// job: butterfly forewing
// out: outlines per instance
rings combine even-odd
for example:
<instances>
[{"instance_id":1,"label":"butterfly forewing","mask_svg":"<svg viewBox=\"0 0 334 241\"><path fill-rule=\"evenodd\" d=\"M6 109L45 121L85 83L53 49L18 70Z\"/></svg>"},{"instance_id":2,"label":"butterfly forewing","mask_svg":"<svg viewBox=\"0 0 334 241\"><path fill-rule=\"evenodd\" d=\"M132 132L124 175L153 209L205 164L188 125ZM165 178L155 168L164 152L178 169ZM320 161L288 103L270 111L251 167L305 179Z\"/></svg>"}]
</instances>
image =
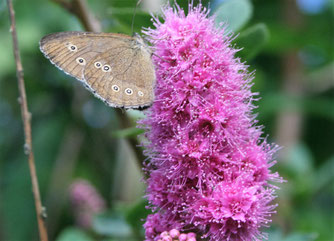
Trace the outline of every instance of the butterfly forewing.
<instances>
[{"instance_id":1,"label":"butterfly forewing","mask_svg":"<svg viewBox=\"0 0 334 241\"><path fill-rule=\"evenodd\" d=\"M109 105L115 107L122 107L133 108L150 105L153 100L153 87L155 80L155 74L150 52L140 37L131 37L123 34L105 33L73 32L62 32L48 35L43 38L40 42L40 49L51 62L66 73L80 80L90 90L98 97L103 100Z\"/></svg>"},{"instance_id":2,"label":"butterfly forewing","mask_svg":"<svg viewBox=\"0 0 334 241\"><path fill-rule=\"evenodd\" d=\"M83 81L83 70L86 64L96 55L102 53L108 49L118 45L124 41L124 36L129 37L125 35L113 34L81 32L59 32L61 33L56 33L45 36L40 42L40 49L50 61L66 73L82 81Z\"/></svg>"}]
</instances>

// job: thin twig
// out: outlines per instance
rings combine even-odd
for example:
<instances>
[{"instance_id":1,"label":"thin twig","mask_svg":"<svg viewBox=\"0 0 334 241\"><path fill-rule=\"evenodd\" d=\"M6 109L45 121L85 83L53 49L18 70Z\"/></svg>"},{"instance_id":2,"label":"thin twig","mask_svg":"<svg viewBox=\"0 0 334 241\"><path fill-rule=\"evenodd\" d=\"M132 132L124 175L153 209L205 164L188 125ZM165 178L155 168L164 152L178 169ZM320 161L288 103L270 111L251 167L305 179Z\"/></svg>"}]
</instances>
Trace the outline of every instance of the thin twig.
<instances>
[{"instance_id":1,"label":"thin twig","mask_svg":"<svg viewBox=\"0 0 334 241\"><path fill-rule=\"evenodd\" d=\"M86 31L97 32L101 32L101 25L100 23L89 10L87 6L86 0L69 0L71 1L63 0L51 0L54 2L60 5L69 12L76 16L80 21L84 27Z\"/></svg>"},{"instance_id":2,"label":"thin twig","mask_svg":"<svg viewBox=\"0 0 334 241\"><path fill-rule=\"evenodd\" d=\"M136 155L138 167L143 168L143 161L144 161L146 157L144 156L143 152L139 146L139 142L138 142L137 138L133 137L129 137L128 140L128 142L134 151L135 155ZM124 129L130 128L132 125L131 121L124 111L121 109L115 109L117 115L120 122L121 128Z\"/></svg>"},{"instance_id":3,"label":"thin twig","mask_svg":"<svg viewBox=\"0 0 334 241\"><path fill-rule=\"evenodd\" d=\"M101 32L101 26L99 23L90 11L85 0L72 0L68 1L64 0L51 0L58 4L68 11L76 16L84 26L85 30L93 32ZM145 158L142 152L139 148L139 143L137 139L129 139L128 142L134 151L136 155L139 167L143 168L143 162ZM124 111L120 109L115 109L116 113L121 124L122 128L128 128L132 126L130 120Z\"/></svg>"},{"instance_id":4,"label":"thin twig","mask_svg":"<svg viewBox=\"0 0 334 241\"><path fill-rule=\"evenodd\" d=\"M24 151L27 156L28 154L28 160L31 178L32 184L32 188L36 209L38 225L39 229L39 233L41 241L47 241L48 239L47 231L45 222L46 214L44 208L42 207L37 178L33 152L32 147L31 122L30 124L31 116L28 109L24 80L23 75L23 71L18 44L16 29L15 16L13 5L11 0L7 0L7 3L10 16L10 20L11 24L10 31L12 35L13 43L14 57L15 57L17 76L18 80L19 94L20 95L19 100L23 122L25 137Z\"/></svg>"}]
</instances>

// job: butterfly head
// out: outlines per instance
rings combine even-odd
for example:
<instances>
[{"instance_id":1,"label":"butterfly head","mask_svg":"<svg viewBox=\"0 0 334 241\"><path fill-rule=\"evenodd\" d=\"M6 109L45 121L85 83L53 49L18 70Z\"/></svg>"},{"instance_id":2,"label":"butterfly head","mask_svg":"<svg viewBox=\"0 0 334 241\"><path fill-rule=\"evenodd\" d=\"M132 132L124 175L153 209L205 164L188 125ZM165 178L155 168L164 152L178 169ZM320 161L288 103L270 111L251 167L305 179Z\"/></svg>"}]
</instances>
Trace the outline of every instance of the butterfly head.
<instances>
[{"instance_id":1,"label":"butterfly head","mask_svg":"<svg viewBox=\"0 0 334 241\"><path fill-rule=\"evenodd\" d=\"M136 47L142 48L143 49L149 52L150 54L151 52L151 51L147 42L146 40L145 42L145 39L141 37L138 33L134 33L133 37L135 41Z\"/></svg>"}]
</instances>

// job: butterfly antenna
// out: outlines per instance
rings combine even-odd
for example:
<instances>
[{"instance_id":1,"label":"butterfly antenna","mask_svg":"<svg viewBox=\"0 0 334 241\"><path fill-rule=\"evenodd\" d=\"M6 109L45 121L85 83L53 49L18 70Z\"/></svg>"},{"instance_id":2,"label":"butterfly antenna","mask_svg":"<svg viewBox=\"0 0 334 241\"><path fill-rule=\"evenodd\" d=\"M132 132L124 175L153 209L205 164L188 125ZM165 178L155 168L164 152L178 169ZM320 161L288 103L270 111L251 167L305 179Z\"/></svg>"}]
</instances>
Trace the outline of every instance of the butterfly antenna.
<instances>
[{"instance_id":1,"label":"butterfly antenna","mask_svg":"<svg viewBox=\"0 0 334 241\"><path fill-rule=\"evenodd\" d=\"M136 12L138 7L142 1L143 0L138 0L134 10L133 18L132 19L131 29L132 35L134 32L134 23Z\"/></svg>"}]
</instances>

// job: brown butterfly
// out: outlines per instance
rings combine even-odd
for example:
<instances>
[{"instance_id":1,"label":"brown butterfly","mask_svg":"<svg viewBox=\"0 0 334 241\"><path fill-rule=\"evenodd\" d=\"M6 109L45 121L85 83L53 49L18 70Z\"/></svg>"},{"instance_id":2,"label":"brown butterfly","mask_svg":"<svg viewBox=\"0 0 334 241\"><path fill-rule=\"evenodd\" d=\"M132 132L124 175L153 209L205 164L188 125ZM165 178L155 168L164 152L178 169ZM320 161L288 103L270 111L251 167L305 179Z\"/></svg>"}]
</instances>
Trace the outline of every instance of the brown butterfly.
<instances>
[{"instance_id":1,"label":"brown butterfly","mask_svg":"<svg viewBox=\"0 0 334 241\"><path fill-rule=\"evenodd\" d=\"M112 107L137 108L151 105L154 97L153 90L155 82L155 72L151 57L152 53L141 37L138 35L131 37L123 34L107 33L75 32L62 32L50 34L42 38L40 42L40 49L49 60L60 69L66 73L76 78L83 83L86 88L108 105Z\"/></svg>"}]
</instances>

